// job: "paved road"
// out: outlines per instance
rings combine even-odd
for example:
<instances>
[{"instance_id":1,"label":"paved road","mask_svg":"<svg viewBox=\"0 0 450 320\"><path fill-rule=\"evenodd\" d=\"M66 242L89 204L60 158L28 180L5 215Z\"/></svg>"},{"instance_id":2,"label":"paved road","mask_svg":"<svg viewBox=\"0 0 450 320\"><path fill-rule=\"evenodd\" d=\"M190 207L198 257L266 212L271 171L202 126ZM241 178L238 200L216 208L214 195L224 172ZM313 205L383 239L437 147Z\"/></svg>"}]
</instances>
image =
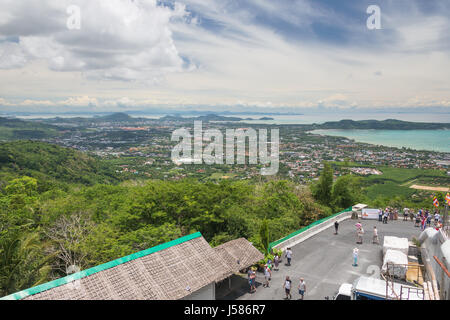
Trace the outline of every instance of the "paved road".
<instances>
[{"instance_id":1,"label":"paved road","mask_svg":"<svg viewBox=\"0 0 450 320\"><path fill-rule=\"evenodd\" d=\"M367 275L369 266L381 267L382 261L382 245L384 236L392 236L405 237L410 240L414 237L418 238L420 234L420 229L414 226L412 221L390 221L387 225L377 221L365 220L361 221L365 232L363 245L356 244L356 233L355 220L346 220L340 224L338 235L334 235L334 227L329 228L299 244L292 248L293 254L291 266L285 266L283 261L278 271L273 272L269 288L264 288L260 284L254 294L246 293L236 298L240 300L278 300L286 297L282 287L285 277L289 275L293 282L292 299L300 299L297 288L300 277L305 279L307 290L304 300L322 300L326 296L332 297L337 291L340 285L345 282L351 283L361 275ZM352 267L352 251L356 246L359 250L358 267ZM373 228L376 224L380 240L380 245L372 244ZM263 283L263 273L258 273L257 282Z\"/></svg>"}]
</instances>

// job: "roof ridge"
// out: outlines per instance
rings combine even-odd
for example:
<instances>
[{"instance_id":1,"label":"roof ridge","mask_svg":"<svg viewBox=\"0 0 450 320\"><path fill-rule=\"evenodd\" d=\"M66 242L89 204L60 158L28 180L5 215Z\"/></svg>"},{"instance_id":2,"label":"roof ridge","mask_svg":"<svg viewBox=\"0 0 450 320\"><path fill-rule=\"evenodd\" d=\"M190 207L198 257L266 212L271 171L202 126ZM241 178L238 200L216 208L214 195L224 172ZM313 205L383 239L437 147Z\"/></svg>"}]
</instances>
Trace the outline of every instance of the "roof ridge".
<instances>
[{"instance_id":1,"label":"roof ridge","mask_svg":"<svg viewBox=\"0 0 450 320\"><path fill-rule=\"evenodd\" d=\"M203 236L200 232L197 232L192 234L179 238L133 254L120 258L111 261L85 270L45 283L10 295L0 298L0 300L20 300L32 295L58 287L94 274L140 258L169 248L183 243Z\"/></svg>"}]
</instances>

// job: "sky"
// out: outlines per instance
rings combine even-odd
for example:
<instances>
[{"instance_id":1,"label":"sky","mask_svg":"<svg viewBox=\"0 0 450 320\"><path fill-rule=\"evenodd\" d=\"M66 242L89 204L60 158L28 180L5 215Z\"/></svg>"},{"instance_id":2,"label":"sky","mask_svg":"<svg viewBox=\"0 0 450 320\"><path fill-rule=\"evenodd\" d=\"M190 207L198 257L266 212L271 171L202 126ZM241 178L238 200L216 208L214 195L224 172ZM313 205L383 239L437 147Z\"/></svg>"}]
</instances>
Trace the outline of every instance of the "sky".
<instances>
[{"instance_id":1,"label":"sky","mask_svg":"<svg viewBox=\"0 0 450 320\"><path fill-rule=\"evenodd\" d=\"M0 112L93 112L161 109L165 110L196 109L241 111L262 110L323 110L327 108L358 110L403 108L410 110L438 107L445 112L450 112L450 2L435 0L276 0L182 0L178 1L134 0L0 0ZM380 7L380 29L368 29L367 22L371 14L366 11L371 4Z\"/></svg>"}]
</instances>

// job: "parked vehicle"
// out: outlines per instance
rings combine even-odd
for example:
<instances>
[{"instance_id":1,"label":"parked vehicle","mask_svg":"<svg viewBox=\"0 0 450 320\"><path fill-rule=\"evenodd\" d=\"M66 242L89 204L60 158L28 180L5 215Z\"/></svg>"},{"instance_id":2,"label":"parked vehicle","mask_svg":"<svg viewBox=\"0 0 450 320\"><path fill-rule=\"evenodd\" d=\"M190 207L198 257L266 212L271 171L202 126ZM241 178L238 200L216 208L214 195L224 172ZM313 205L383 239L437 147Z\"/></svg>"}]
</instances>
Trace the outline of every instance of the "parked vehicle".
<instances>
[{"instance_id":1,"label":"parked vehicle","mask_svg":"<svg viewBox=\"0 0 450 320\"><path fill-rule=\"evenodd\" d=\"M424 300L424 294L423 289L394 282L390 282L387 284L385 280L362 276L355 280L353 284L345 283L340 286L338 293L334 296L334 300Z\"/></svg>"}]
</instances>

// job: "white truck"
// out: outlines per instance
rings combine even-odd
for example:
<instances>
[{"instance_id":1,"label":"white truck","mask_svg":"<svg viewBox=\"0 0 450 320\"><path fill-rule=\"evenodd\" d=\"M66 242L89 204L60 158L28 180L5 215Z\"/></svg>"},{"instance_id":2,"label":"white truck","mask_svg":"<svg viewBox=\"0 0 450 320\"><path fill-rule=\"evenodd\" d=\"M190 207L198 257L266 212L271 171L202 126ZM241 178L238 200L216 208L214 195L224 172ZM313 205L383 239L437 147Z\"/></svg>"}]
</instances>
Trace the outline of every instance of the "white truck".
<instances>
[{"instance_id":1,"label":"white truck","mask_svg":"<svg viewBox=\"0 0 450 320\"><path fill-rule=\"evenodd\" d=\"M362 276L355 280L353 284L345 283L341 285L337 294L335 295L334 300L424 300L424 294L423 289L394 282L390 282L387 284L385 280L378 279L371 277Z\"/></svg>"}]
</instances>

